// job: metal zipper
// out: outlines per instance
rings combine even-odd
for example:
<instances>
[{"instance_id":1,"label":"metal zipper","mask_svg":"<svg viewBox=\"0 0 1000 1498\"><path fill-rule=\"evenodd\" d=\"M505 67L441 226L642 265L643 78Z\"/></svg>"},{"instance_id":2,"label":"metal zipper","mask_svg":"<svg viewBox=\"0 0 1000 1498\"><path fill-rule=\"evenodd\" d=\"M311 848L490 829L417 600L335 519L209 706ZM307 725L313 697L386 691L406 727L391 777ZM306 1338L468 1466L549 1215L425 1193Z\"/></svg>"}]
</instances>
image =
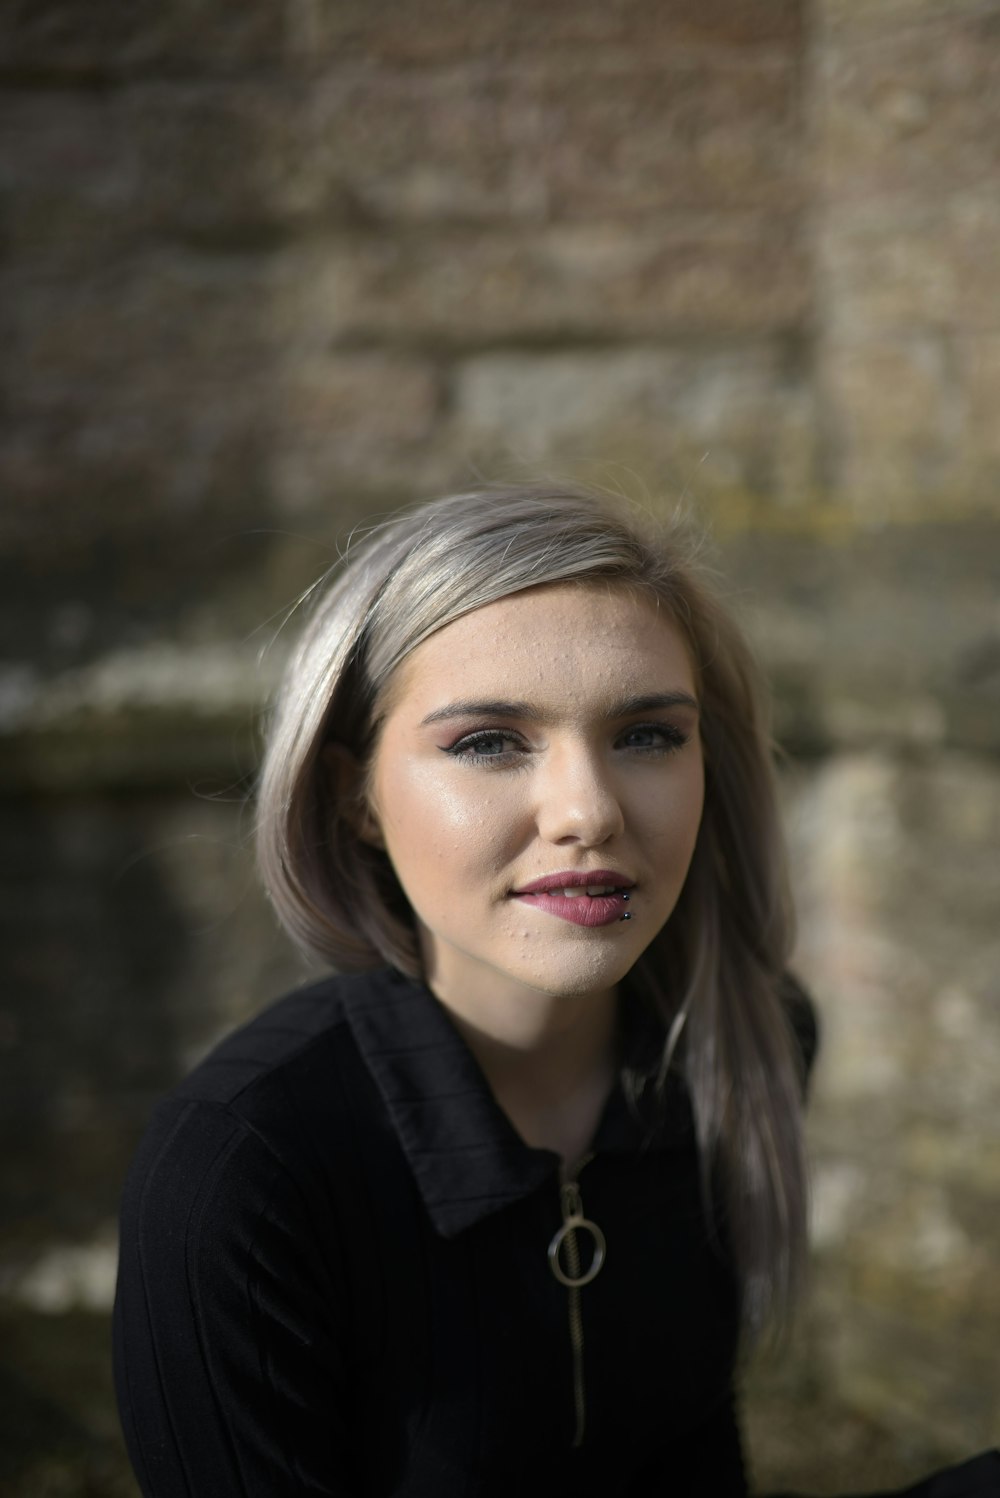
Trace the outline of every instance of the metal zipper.
<instances>
[{"instance_id":1,"label":"metal zipper","mask_svg":"<svg viewBox=\"0 0 1000 1498\"><path fill-rule=\"evenodd\" d=\"M578 1162L560 1182L560 1204L563 1222L549 1244L548 1253L549 1264L556 1279L567 1287L569 1332L573 1363L573 1390L575 1417L573 1448L582 1446L586 1427L586 1396L584 1362L584 1338L580 1290L596 1277L603 1265L606 1253L606 1241L600 1228L584 1216L580 1190L577 1176L592 1156L587 1156ZM581 1231L589 1233L593 1240L593 1254L588 1268L581 1274L579 1245L577 1235Z\"/></svg>"}]
</instances>

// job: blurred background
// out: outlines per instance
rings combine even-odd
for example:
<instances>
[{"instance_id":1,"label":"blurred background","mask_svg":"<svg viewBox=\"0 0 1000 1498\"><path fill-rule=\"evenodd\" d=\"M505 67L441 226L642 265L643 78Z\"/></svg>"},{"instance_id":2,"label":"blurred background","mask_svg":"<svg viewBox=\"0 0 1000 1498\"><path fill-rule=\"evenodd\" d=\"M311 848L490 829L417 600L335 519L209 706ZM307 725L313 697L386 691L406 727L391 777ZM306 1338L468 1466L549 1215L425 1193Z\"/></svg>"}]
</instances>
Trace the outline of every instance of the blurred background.
<instances>
[{"instance_id":1,"label":"blurred background","mask_svg":"<svg viewBox=\"0 0 1000 1498\"><path fill-rule=\"evenodd\" d=\"M254 0L9 1L0 12L0 360L5 396L0 448L0 813L2 820L0 1491L26 1498L133 1495L112 1405L107 1353L120 1179L153 1102L215 1039L303 975L254 886L248 842L256 717L286 650L285 613L357 522L478 479L560 473L694 512L773 680L801 928L798 968L818 1000L825 1034L811 1108L815 1260L812 1291L788 1352L749 1371L746 1420L758 1482L821 1494L904 1482L1000 1437L1000 129L1000 4L979 0Z\"/></svg>"}]
</instances>

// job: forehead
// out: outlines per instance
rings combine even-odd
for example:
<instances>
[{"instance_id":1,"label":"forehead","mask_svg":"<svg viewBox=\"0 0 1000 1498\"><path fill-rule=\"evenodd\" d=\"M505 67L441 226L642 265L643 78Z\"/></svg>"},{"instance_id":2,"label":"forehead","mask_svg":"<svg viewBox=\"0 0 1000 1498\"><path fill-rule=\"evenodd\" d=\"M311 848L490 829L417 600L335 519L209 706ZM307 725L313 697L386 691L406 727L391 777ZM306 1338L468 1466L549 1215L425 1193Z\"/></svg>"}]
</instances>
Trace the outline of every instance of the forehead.
<instances>
[{"instance_id":1,"label":"forehead","mask_svg":"<svg viewBox=\"0 0 1000 1498\"><path fill-rule=\"evenodd\" d=\"M685 638L665 608L645 594L604 582L551 584L525 590L490 603L447 624L415 648L399 667L389 693L388 711L407 702L418 709L445 691L449 697L487 696L526 699L620 699L624 694L672 690L695 692L695 675Z\"/></svg>"}]
</instances>

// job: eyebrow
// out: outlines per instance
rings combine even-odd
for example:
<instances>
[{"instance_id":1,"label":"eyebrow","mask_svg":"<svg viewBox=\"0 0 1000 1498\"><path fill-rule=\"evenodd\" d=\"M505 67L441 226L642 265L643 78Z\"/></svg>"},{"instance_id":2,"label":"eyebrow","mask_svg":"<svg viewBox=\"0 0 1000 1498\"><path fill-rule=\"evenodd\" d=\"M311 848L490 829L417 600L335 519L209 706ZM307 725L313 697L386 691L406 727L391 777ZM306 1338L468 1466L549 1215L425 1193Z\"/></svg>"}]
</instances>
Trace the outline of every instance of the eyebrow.
<instances>
[{"instance_id":1,"label":"eyebrow","mask_svg":"<svg viewBox=\"0 0 1000 1498\"><path fill-rule=\"evenodd\" d=\"M422 726L461 717L519 719L540 722L546 715L528 701L485 699L459 699L433 711L422 720ZM644 712L672 709L679 707L699 712L698 700L683 690L630 696L611 705L605 716L609 719L623 718Z\"/></svg>"}]
</instances>

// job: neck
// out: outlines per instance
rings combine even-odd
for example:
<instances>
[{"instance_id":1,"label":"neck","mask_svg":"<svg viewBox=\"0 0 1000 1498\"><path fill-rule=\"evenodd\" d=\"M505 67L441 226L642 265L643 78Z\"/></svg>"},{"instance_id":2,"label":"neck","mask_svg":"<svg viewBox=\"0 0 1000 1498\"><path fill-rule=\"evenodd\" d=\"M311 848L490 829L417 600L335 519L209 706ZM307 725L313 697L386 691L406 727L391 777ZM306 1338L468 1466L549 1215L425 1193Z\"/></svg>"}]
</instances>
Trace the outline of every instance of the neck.
<instances>
[{"instance_id":1,"label":"neck","mask_svg":"<svg viewBox=\"0 0 1000 1498\"><path fill-rule=\"evenodd\" d=\"M431 977L430 985L474 1054L498 1102L523 1139L532 1146L553 1149L571 1164L587 1151L617 1071L616 996L614 989L594 994L554 996L527 989L494 994L492 1001L478 993L473 1004L440 989Z\"/></svg>"}]
</instances>

